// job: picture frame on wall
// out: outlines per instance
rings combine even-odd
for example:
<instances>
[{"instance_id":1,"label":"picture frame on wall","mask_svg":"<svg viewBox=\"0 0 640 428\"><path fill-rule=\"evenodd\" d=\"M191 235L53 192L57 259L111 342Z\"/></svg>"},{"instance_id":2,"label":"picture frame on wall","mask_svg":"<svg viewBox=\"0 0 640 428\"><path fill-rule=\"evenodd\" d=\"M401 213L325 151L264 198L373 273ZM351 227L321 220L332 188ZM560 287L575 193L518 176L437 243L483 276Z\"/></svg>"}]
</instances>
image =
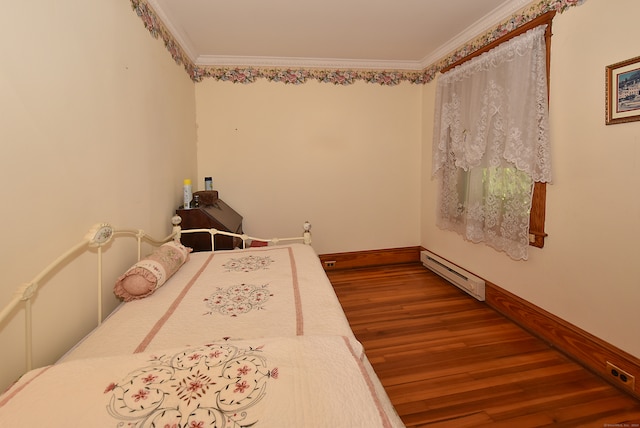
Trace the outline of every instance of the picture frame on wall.
<instances>
[{"instance_id":1,"label":"picture frame on wall","mask_svg":"<svg viewBox=\"0 0 640 428\"><path fill-rule=\"evenodd\" d=\"M640 120L640 56L606 66L606 116L605 121L606 125L636 121Z\"/></svg>"}]
</instances>

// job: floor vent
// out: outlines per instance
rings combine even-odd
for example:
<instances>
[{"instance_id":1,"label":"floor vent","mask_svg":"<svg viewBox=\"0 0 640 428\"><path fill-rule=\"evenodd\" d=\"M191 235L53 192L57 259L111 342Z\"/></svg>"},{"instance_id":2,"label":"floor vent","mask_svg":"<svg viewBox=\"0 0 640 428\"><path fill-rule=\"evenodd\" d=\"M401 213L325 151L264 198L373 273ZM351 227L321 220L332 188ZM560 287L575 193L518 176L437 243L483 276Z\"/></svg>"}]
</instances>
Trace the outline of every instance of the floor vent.
<instances>
[{"instance_id":1,"label":"floor vent","mask_svg":"<svg viewBox=\"0 0 640 428\"><path fill-rule=\"evenodd\" d=\"M425 267L431 270L478 300L485 301L485 282L480 278L428 251L421 251L421 261Z\"/></svg>"}]
</instances>

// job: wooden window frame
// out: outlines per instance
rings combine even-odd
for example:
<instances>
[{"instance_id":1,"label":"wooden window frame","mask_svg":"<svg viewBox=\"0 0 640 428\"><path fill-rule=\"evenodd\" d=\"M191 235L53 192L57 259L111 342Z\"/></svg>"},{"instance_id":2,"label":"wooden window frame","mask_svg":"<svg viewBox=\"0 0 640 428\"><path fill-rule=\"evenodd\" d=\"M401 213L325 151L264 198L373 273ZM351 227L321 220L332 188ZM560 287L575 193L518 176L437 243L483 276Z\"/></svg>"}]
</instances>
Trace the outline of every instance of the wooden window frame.
<instances>
[{"instance_id":1,"label":"wooden window frame","mask_svg":"<svg viewBox=\"0 0 640 428\"><path fill-rule=\"evenodd\" d=\"M538 17L497 39L491 43L459 60L442 69L442 73L452 69L461 64L490 50L497 46L538 26L548 24L545 32L546 52L546 66L548 93L549 91L551 39L552 33L551 29L552 25L552 20L556 13L555 11L550 11ZM544 247L545 238L548 236L545 230L546 208L546 183L542 182L535 182L531 209L530 213L529 240L530 245L540 248Z\"/></svg>"}]
</instances>

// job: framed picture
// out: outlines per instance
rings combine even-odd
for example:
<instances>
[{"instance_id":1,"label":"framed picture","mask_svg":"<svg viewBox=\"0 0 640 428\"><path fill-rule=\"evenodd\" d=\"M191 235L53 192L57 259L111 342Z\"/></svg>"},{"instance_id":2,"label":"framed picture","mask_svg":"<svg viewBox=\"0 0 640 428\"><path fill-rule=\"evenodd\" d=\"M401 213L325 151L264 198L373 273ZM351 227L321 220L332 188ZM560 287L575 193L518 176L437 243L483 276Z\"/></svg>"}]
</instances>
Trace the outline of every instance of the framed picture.
<instances>
[{"instance_id":1,"label":"framed picture","mask_svg":"<svg viewBox=\"0 0 640 428\"><path fill-rule=\"evenodd\" d=\"M640 120L640 57L636 57L631 59L607 66L606 67L606 125L612 124L636 121Z\"/></svg>"}]
</instances>

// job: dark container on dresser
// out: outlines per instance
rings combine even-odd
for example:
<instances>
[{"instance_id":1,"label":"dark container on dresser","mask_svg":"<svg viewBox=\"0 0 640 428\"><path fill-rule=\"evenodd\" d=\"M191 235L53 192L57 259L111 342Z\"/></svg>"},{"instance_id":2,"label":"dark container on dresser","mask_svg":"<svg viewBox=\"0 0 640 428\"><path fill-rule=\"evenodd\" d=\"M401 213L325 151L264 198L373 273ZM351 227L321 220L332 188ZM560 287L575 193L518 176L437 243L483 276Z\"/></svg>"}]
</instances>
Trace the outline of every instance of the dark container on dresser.
<instances>
[{"instance_id":1,"label":"dark container on dresser","mask_svg":"<svg viewBox=\"0 0 640 428\"><path fill-rule=\"evenodd\" d=\"M185 209L181 207L175 211L182 219L181 225L182 229L216 229L222 231L231 232L239 234L243 234L242 225L243 217L218 197L218 191L203 191L194 193L194 200L197 195L199 202L199 206L194 208ZM209 233L199 233L189 233L181 235L181 241L183 245L193 248L193 251L211 251L211 238ZM240 239L222 235L215 235L215 250L232 249L237 247L241 247L242 243Z\"/></svg>"}]
</instances>

